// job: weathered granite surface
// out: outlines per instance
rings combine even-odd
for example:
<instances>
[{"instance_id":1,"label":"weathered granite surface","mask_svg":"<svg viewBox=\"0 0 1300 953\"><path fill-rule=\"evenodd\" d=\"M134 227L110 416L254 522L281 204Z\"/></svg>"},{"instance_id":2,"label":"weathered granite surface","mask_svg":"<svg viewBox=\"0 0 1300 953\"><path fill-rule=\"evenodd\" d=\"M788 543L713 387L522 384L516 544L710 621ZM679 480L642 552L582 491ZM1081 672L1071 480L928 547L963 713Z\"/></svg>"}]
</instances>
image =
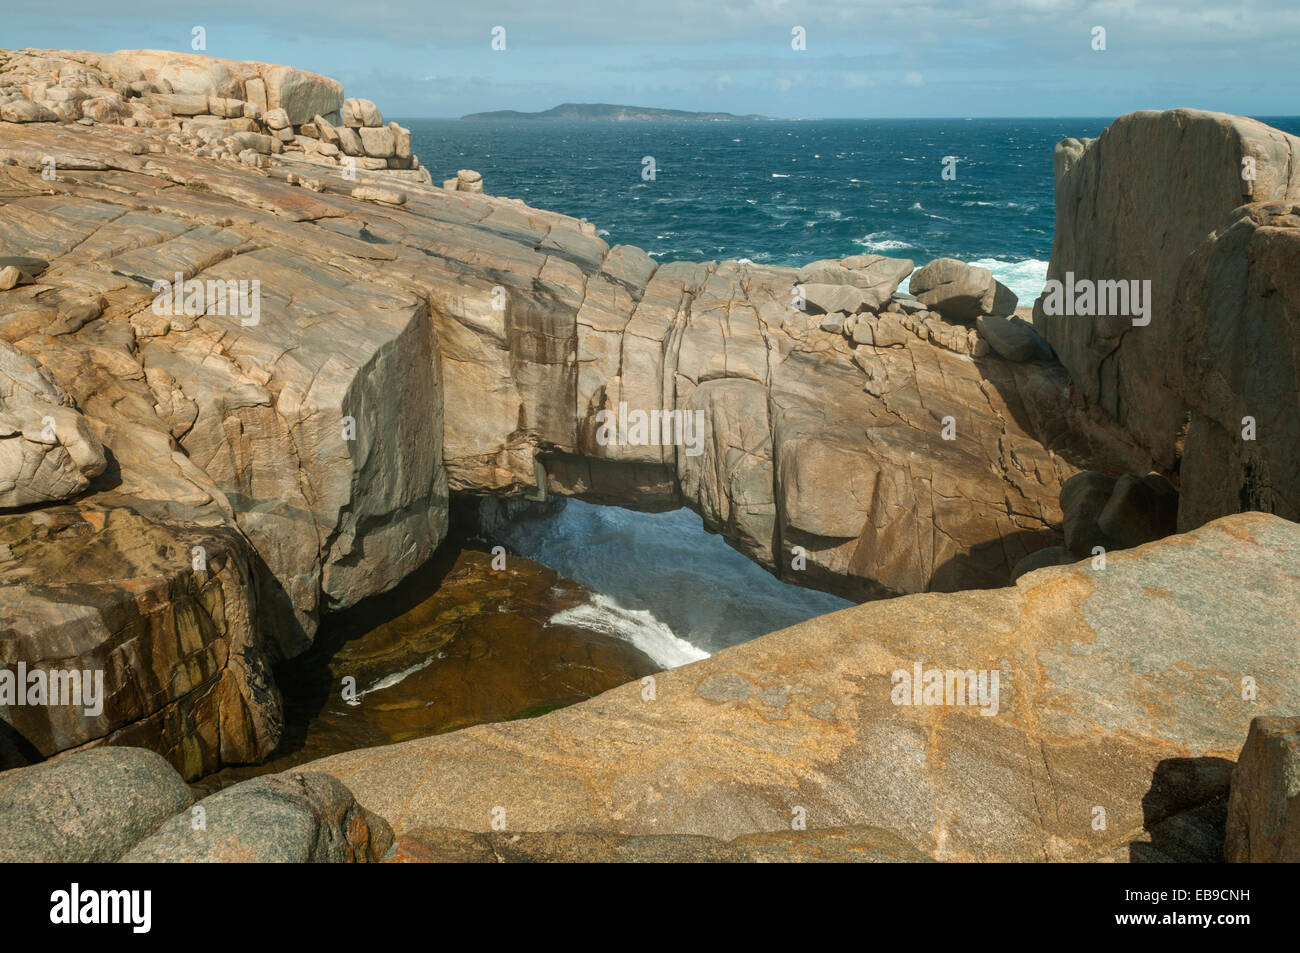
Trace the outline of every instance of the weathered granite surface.
<instances>
[{"instance_id":1,"label":"weathered granite surface","mask_svg":"<svg viewBox=\"0 0 1300 953\"><path fill-rule=\"evenodd\" d=\"M421 829L398 839L385 861L395 863L805 863L865 863L926 862L930 859L887 831L862 826L808 831L783 831L746 835L727 841L696 835L626 835L582 832L474 832L452 829Z\"/></svg>"},{"instance_id":2,"label":"weathered granite surface","mask_svg":"<svg viewBox=\"0 0 1300 953\"><path fill-rule=\"evenodd\" d=\"M1167 378L1186 399L1188 422L1180 469L1181 490L1178 527L1187 530L1225 513L1244 510L1270 511L1291 520L1300 520L1300 201L1255 203L1235 210L1187 260L1181 272L1173 309L1179 318L1173 347L1177 358Z\"/></svg>"},{"instance_id":3,"label":"weathered granite surface","mask_svg":"<svg viewBox=\"0 0 1300 953\"><path fill-rule=\"evenodd\" d=\"M138 842L121 860L130 863L243 863L250 862L307 863L376 862L388 852L393 836L387 823L358 804L346 787L331 777L315 773L297 773L247 780L210 796L166 821L156 832Z\"/></svg>"},{"instance_id":4,"label":"weathered granite surface","mask_svg":"<svg viewBox=\"0 0 1300 953\"><path fill-rule=\"evenodd\" d=\"M910 596L864 604L772 634L658 676L652 701L637 682L535 720L499 724L323 759L309 768L335 775L402 834L436 826L488 832L496 810L509 831L589 831L630 835L693 834L726 840L753 832L789 830L794 809L803 808L809 829L861 824L884 828L937 860L1213 859L1222 854L1221 800L1227 795L1229 770L1253 717L1297 710L1300 627L1295 580L1300 576L1300 526L1273 516L1242 513L1134 550L1112 553L1103 572L1085 563L1030 572L1008 589ZM998 712L987 716L971 705L895 705L891 673L923 668L1000 671Z\"/></svg>"},{"instance_id":5,"label":"weathered granite surface","mask_svg":"<svg viewBox=\"0 0 1300 953\"><path fill-rule=\"evenodd\" d=\"M1295 202L1300 199L1300 140L1254 120L1196 109L1136 112L1118 119L1096 140L1065 139L1056 149L1056 225L1048 279L1149 281L1151 323L1135 327L1132 315L1047 315L1043 297L1034 306L1034 326L1050 343L1090 406L1100 407L1126 427L1165 472L1182 472L1179 529L1187 530L1226 513L1257 509L1300 520L1300 468L1297 464L1297 330L1300 326L1300 296L1294 280L1300 269L1300 243ZM1243 440L1243 417L1256 418L1257 436Z\"/></svg>"},{"instance_id":6,"label":"weathered granite surface","mask_svg":"<svg viewBox=\"0 0 1300 953\"><path fill-rule=\"evenodd\" d=\"M0 773L0 863L56 862L109 862L119 860L134 844L155 832L167 819L188 807L194 798L177 772L157 753L137 747L114 747L70 753L43 763Z\"/></svg>"}]
</instances>

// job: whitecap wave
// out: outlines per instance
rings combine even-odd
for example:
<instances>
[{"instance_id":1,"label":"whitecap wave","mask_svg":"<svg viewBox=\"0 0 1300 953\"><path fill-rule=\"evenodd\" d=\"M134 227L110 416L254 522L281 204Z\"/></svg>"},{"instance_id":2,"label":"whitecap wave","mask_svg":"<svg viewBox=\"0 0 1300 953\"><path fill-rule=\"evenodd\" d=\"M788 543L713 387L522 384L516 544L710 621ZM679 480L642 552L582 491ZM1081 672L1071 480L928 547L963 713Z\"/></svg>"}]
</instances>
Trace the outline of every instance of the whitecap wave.
<instances>
[{"instance_id":1,"label":"whitecap wave","mask_svg":"<svg viewBox=\"0 0 1300 953\"><path fill-rule=\"evenodd\" d=\"M1017 295L1020 306L1030 306L1041 293L1045 284L1048 265L1047 261L1032 259L1009 261L992 258L971 260L970 264L988 269L993 272L994 277Z\"/></svg>"},{"instance_id":2,"label":"whitecap wave","mask_svg":"<svg viewBox=\"0 0 1300 953\"><path fill-rule=\"evenodd\" d=\"M549 624L562 624L593 630L630 643L666 669L673 668L708 657L709 653L680 638L666 625L658 620L649 611L628 609L603 594L594 594L590 602L557 613L549 620Z\"/></svg>"},{"instance_id":3,"label":"whitecap wave","mask_svg":"<svg viewBox=\"0 0 1300 953\"><path fill-rule=\"evenodd\" d=\"M853 244L861 246L871 252L878 253L912 249L916 247L909 242L889 237L884 237L887 233L876 232L867 234L861 238L853 240Z\"/></svg>"}]
</instances>

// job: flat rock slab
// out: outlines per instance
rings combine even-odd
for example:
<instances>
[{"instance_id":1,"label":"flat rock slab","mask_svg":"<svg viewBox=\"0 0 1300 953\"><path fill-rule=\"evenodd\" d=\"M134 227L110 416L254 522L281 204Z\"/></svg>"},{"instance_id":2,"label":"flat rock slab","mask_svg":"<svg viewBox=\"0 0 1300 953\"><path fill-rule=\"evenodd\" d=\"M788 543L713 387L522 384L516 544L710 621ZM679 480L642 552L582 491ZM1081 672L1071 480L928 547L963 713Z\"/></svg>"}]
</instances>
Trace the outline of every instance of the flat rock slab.
<instances>
[{"instance_id":1,"label":"flat rock slab","mask_svg":"<svg viewBox=\"0 0 1300 953\"><path fill-rule=\"evenodd\" d=\"M1294 580L1300 575L1300 526L1261 513L1218 519L1199 531L1111 555L1101 572L1088 562L1030 572L1009 589L911 596L855 607L772 634L658 676L653 701L635 683L533 721L483 726L399 745L336 755L308 767L335 775L402 833L435 826L486 832L500 815L509 831L590 831L629 835L692 834L726 840L749 833L788 830L794 810L802 809L810 829L865 824L887 829L921 852L942 860L1080 860L1141 858L1151 830L1164 832L1162 857L1179 854L1178 826L1227 792L1227 771L1255 714L1298 710L1300 637ZM968 704L894 704L899 674L924 669L999 673L996 714ZM1258 689L1254 700L1242 699L1247 677ZM1200 833L1184 844L1189 851L1204 850ZM1105 829L1093 828L1098 807L1104 811Z\"/></svg>"}]
</instances>

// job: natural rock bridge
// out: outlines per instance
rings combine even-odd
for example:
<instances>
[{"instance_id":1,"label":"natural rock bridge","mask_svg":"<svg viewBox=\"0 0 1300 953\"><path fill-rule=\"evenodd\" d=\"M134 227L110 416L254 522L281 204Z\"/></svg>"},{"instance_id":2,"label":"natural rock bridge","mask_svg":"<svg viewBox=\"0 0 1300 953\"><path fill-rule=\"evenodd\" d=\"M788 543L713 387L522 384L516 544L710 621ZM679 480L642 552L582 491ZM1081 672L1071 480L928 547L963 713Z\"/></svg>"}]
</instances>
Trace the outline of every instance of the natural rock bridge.
<instances>
[{"instance_id":1,"label":"natural rock bridge","mask_svg":"<svg viewBox=\"0 0 1300 953\"><path fill-rule=\"evenodd\" d=\"M635 246L607 246L590 224L488 195L410 186L399 204L382 187L358 194L340 170L314 169L309 183L284 165L267 171L193 156L152 131L40 122L8 127L0 156L0 252L27 257L25 283L0 297L0 387L9 434L2 446L25 476L0 523L0 621L15 659L106 669L111 690L103 714L88 720L48 708L15 710L7 760L18 762L89 742L139 743L164 752L190 776L264 755L278 738L281 716L267 665L309 646L322 613L387 590L427 561L445 534L450 493L535 496L544 491L641 509L694 508L710 530L785 579L855 597L1005 586L1017 561L1060 540L1060 484L1079 469L1145 473L1153 457L1108 417L1088 408L1051 355L1015 362L990 352L973 329L924 310L884 305L908 268L867 255L795 269L726 262L659 264ZM598 413L621 408L703 414L701 453L670 444L598 440ZM176 278L257 283L257 321L234 309L161 310L153 306L157 287ZM812 298L872 300L879 314L827 314L791 306L800 287ZM57 179L42 178L46 156L58 156Z\"/></svg>"}]
</instances>

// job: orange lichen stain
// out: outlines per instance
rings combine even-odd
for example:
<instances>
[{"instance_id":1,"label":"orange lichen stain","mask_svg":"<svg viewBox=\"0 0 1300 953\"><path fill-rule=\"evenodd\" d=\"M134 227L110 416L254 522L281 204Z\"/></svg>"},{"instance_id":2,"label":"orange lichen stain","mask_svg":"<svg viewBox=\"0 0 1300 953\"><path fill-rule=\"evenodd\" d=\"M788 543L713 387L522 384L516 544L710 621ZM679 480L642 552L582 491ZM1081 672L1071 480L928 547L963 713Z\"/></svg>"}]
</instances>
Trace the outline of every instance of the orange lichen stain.
<instances>
[{"instance_id":1,"label":"orange lichen stain","mask_svg":"<svg viewBox=\"0 0 1300 953\"><path fill-rule=\"evenodd\" d=\"M97 533L104 529L106 521L106 512L99 510L85 510L80 513L83 520L94 528Z\"/></svg>"},{"instance_id":2,"label":"orange lichen stain","mask_svg":"<svg viewBox=\"0 0 1300 953\"><path fill-rule=\"evenodd\" d=\"M1148 595L1153 596L1157 596L1165 598L1174 598L1175 596L1172 590L1162 587L1144 586L1144 592Z\"/></svg>"}]
</instances>

